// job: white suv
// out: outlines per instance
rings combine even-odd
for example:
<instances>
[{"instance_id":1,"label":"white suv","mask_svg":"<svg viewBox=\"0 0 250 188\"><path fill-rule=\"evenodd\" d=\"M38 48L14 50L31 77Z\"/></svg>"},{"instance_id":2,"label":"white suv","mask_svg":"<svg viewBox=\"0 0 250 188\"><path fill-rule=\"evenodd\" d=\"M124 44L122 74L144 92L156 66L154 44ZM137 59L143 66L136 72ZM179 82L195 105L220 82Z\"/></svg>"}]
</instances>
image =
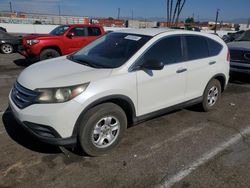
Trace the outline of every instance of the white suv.
<instances>
[{"instance_id":1,"label":"white suv","mask_svg":"<svg viewBox=\"0 0 250 188\"><path fill-rule=\"evenodd\" d=\"M128 125L134 124L149 118L163 114L170 110L189 105L200 103L203 110L207 111L213 108L217 103L228 82L229 76L229 55L228 48L224 42L215 35L205 34L195 32L160 29L130 29L110 33L98 39L72 55L44 61L33 65L25 69L18 78L9 96L10 108L17 120L31 133L44 142L56 145L74 145L78 142L84 151L91 156L97 156L105 153L116 146L121 139Z\"/></svg>"}]
</instances>

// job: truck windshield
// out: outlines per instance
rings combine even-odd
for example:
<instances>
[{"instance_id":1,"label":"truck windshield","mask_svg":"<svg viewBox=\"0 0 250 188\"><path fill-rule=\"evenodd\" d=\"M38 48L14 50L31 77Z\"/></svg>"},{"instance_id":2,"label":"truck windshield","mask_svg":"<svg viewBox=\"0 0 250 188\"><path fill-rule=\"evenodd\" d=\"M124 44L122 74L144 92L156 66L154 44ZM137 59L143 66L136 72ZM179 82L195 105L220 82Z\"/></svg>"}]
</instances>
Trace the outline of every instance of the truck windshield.
<instances>
[{"instance_id":1,"label":"truck windshield","mask_svg":"<svg viewBox=\"0 0 250 188\"><path fill-rule=\"evenodd\" d=\"M49 33L51 35L60 36L64 34L67 29L68 31L69 27L68 25L61 25L63 26L59 26L57 27Z\"/></svg>"},{"instance_id":2,"label":"truck windshield","mask_svg":"<svg viewBox=\"0 0 250 188\"><path fill-rule=\"evenodd\" d=\"M145 44L153 37L147 36L134 34L122 33L109 33L91 43L83 48L79 51L67 57L69 59L78 63L86 65L97 68L116 68L121 66L127 61Z\"/></svg>"}]
</instances>

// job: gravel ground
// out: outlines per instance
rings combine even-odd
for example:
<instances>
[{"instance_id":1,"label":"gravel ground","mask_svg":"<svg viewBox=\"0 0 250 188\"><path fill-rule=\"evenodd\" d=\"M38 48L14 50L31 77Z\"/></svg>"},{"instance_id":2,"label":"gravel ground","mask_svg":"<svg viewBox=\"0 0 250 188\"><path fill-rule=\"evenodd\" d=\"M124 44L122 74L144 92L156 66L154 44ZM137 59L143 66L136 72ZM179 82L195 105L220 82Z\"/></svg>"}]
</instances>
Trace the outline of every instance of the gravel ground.
<instances>
[{"instance_id":1,"label":"gravel ground","mask_svg":"<svg viewBox=\"0 0 250 188\"><path fill-rule=\"evenodd\" d=\"M121 144L113 151L107 155L100 157L90 157L78 155L74 153L63 153L59 148L46 145L35 140L17 124L9 112L3 113L8 108L8 94L18 75L28 64L19 54L6 55L0 54L0 114L3 121L0 121L0 187L103 187L178 187L182 188L193 187L213 187L217 188L244 187L250 187L250 144L249 140L250 126L250 76L244 76L235 75L231 81L217 109L208 113L200 112L193 108L187 108L151 120L129 128Z\"/></svg>"}]
</instances>

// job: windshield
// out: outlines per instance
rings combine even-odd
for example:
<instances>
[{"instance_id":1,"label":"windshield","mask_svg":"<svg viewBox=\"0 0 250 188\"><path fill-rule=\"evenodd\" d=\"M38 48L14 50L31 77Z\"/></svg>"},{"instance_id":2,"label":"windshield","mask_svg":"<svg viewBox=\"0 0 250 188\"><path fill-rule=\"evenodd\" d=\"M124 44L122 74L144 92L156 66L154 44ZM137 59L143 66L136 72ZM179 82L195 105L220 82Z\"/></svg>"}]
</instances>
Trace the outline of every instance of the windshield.
<instances>
[{"instance_id":1,"label":"windshield","mask_svg":"<svg viewBox=\"0 0 250 188\"><path fill-rule=\"evenodd\" d=\"M241 36L236 39L236 41L250 41L250 30L246 31L241 35Z\"/></svg>"},{"instance_id":2,"label":"windshield","mask_svg":"<svg viewBox=\"0 0 250 188\"><path fill-rule=\"evenodd\" d=\"M59 26L55 28L55 29L50 32L50 35L60 36L64 34L67 29L68 31L69 27L68 25L61 25L63 26Z\"/></svg>"},{"instance_id":3,"label":"windshield","mask_svg":"<svg viewBox=\"0 0 250 188\"><path fill-rule=\"evenodd\" d=\"M149 36L121 33L110 33L96 40L72 55L68 56L68 59L86 65L97 68L116 68L121 66L135 54L145 43L152 38Z\"/></svg>"}]
</instances>

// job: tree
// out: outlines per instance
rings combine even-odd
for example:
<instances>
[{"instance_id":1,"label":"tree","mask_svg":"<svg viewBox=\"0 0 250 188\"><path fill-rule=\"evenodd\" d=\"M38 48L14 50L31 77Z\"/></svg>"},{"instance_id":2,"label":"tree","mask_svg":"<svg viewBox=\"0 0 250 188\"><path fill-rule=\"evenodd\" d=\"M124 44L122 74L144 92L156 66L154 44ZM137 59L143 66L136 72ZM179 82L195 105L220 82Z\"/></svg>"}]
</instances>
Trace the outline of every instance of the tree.
<instances>
[{"instance_id":1,"label":"tree","mask_svg":"<svg viewBox=\"0 0 250 188\"><path fill-rule=\"evenodd\" d=\"M33 23L36 24L42 24L42 22L38 20L37 20Z\"/></svg>"},{"instance_id":2,"label":"tree","mask_svg":"<svg viewBox=\"0 0 250 188\"><path fill-rule=\"evenodd\" d=\"M186 2L186 0L176 0L176 3L174 7L174 1L175 0L168 0L166 1L167 5L167 21L169 24L169 26L173 25L173 23L177 23L176 24L179 22L179 18L184 6ZM174 11L173 9L174 8Z\"/></svg>"},{"instance_id":3,"label":"tree","mask_svg":"<svg viewBox=\"0 0 250 188\"><path fill-rule=\"evenodd\" d=\"M193 23L194 23L194 18L192 17L188 17L185 21L186 24Z\"/></svg>"}]
</instances>

